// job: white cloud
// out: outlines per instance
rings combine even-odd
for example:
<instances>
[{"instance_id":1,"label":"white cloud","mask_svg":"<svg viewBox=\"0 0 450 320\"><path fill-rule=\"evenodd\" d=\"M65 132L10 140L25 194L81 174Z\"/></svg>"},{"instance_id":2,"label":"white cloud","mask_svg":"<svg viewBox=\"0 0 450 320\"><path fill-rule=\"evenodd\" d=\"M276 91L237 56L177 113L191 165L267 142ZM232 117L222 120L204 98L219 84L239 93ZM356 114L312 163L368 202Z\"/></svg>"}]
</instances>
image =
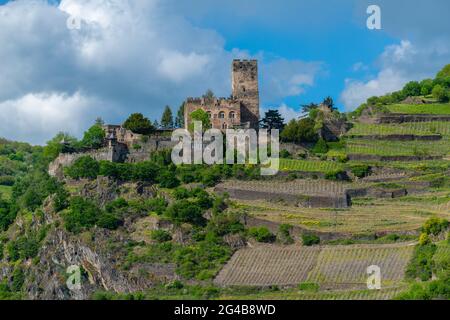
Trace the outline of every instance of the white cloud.
<instances>
[{"instance_id":1,"label":"white cloud","mask_svg":"<svg viewBox=\"0 0 450 320\"><path fill-rule=\"evenodd\" d=\"M51 5L46 1L17 0L0 6L0 60L2 64L0 75L0 103L3 122L9 122L8 129L1 129L0 134L10 138L43 143L47 140L50 133L55 134L59 129L59 124L65 121L62 117L67 114L72 123L63 127L79 136L85 124L74 122L100 115L107 121L120 122L131 112L141 112L154 119L160 116L163 107L168 104L175 108L188 96L200 96L210 87L218 96L227 96L231 93L230 64L233 58L253 58L249 53L238 48L225 50L225 40L216 31L195 26L174 9L175 4L160 0L137 1L127 0L62 0L58 6ZM262 75L262 104L277 103L287 95L299 95L312 84L321 68L320 64L278 58L266 59L261 52L260 67ZM69 15L82 20L80 29L67 29ZM39 107L46 111L45 118L38 116ZM35 105L27 112L20 106ZM111 107L105 115L101 106ZM54 102L58 97L61 107ZM3 112L3 108L7 108L10 114ZM16 121L7 121L11 116ZM33 98L35 103L28 103Z\"/></svg>"},{"instance_id":2,"label":"white cloud","mask_svg":"<svg viewBox=\"0 0 450 320\"><path fill-rule=\"evenodd\" d=\"M78 92L73 95L69 96L65 94L57 93L48 93L28 94L15 100L8 100L0 103L0 121L2 125L0 128L0 136L6 136L13 139L32 142L36 144L41 143L43 139L49 140L56 133L61 131L68 132L81 132L91 121L87 123L87 116L94 116L92 108L95 106L100 107L95 99L88 98Z\"/></svg>"},{"instance_id":3,"label":"white cloud","mask_svg":"<svg viewBox=\"0 0 450 320\"><path fill-rule=\"evenodd\" d=\"M284 119L286 123L293 119L296 119L300 117L301 115L301 113L283 103L278 109L280 113Z\"/></svg>"},{"instance_id":4,"label":"white cloud","mask_svg":"<svg viewBox=\"0 0 450 320\"><path fill-rule=\"evenodd\" d=\"M414 80L418 81L430 77L434 77L435 73L447 63L450 57L448 52L442 50L442 45L434 46L420 47L407 40L403 40L398 44L387 46L384 51L380 56L377 62L380 66L380 70L377 75L365 81L353 79L345 79L345 88L340 97L347 111L353 110L372 96L379 96L391 92L399 90L408 82Z\"/></svg>"}]
</instances>

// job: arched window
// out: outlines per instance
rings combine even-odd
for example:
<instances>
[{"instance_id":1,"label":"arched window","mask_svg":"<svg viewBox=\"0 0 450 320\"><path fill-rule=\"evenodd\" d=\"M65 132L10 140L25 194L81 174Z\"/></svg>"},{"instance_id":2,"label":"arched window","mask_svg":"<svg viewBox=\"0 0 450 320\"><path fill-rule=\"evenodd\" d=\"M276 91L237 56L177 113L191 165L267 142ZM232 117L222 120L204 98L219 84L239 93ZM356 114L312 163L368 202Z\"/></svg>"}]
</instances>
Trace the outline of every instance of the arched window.
<instances>
[{"instance_id":1,"label":"arched window","mask_svg":"<svg viewBox=\"0 0 450 320\"><path fill-rule=\"evenodd\" d=\"M212 116L212 115L210 111L207 112L207 113L210 119Z\"/></svg>"},{"instance_id":2,"label":"arched window","mask_svg":"<svg viewBox=\"0 0 450 320\"><path fill-rule=\"evenodd\" d=\"M224 119L225 118L225 114L222 110L220 113L219 111L219 117L220 119Z\"/></svg>"},{"instance_id":3,"label":"arched window","mask_svg":"<svg viewBox=\"0 0 450 320\"><path fill-rule=\"evenodd\" d=\"M235 112L231 111L229 114L229 118L231 119L235 119Z\"/></svg>"},{"instance_id":4,"label":"arched window","mask_svg":"<svg viewBox=\"0 0 450 320\"><path fill-rule=\"evenodd\" d=\"M225 123L222 124L222 129L227 129L227 124Z\"/></svg>"}]
</instances>

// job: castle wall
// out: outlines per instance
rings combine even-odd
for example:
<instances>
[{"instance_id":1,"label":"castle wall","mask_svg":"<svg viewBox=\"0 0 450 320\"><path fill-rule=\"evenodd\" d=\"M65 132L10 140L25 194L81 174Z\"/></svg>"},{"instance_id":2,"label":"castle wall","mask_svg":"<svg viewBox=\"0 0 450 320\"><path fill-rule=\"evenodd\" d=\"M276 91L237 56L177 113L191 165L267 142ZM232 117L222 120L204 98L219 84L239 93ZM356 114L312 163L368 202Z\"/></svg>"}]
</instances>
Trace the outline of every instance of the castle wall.
<instances>
[{"instance_id":1,"label":"castle wall","mask_svg":"<svg viewBox=\"0 0 450 320\"><path fill-rule=\"evenodd\" d=\"M185 103L185 128L188 128L191 123L190 114L195 111L201 109L210 114L210 118L211 122L213 128L221 129L222 130L235 127L241 125L241 106L240 102L234 100L228 99L214 99L211 101L207 101L202 98L189 98ZM222 112L223 114L223 118L219 117Z\"/></svg>"}]
</instances>

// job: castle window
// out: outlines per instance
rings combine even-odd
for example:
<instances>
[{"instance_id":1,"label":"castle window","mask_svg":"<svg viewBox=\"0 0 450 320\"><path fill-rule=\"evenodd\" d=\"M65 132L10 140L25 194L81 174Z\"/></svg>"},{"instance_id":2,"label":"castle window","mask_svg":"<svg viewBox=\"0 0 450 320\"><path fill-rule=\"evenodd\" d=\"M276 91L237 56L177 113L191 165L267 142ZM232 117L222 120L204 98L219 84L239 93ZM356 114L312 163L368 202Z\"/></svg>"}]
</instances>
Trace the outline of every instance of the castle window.
<instances>
[{"instance_id":1,"label":"castle window","mask_svg":"<svg viewBox=\"0 0 450 320\"><path fill-rule=\"evenodd\" d=\"M222 111L223 112L219 112L219 117L220 119L224 119L225 117L225 113Z\"/></svg>"},{"instance_id":2,"label":"castle window","mask_svg":"<svg viewBox=\"0 0 450 320\"><path fill-rule=\"evenodd\" d=\"M227 124L225 123L222 124L222 129L227 129Z\"/></svg>"},{"instance_id":3,"label":"castle window","mask_svg":"<svg viewBox=\"0 0 450 320\"><path fill-rule=\"evenodd\" d=\"M208 111L207 113L210 119L212 116L211 112Z\"/></svg>"},{"instance_id":4,"label":"castle window","mask_svg":"<svg viewBox=\"0 0 450 320\"><path fill-rule=\"evenodd\" d=\"M229 114L229 118L231 119L235 119L235 112L231 111Z\"/></svg>"}]
</instances>

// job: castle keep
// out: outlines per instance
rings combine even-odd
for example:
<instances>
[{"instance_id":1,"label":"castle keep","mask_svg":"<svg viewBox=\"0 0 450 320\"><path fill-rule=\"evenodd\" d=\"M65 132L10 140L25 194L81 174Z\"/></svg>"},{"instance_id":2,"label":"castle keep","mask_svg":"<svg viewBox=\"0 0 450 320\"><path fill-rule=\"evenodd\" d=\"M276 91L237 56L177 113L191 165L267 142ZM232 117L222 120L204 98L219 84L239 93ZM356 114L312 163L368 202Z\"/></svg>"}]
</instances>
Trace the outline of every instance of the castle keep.
<instances>
[{"instance_id":1,"label":"castle keep","mask_svg":"<svg viewBox=\"0 0 450 320\"><path fill-rule=\"evenodd\" d=\"M212 127L221 130L236 128L257 128L259 119L259 97L257 60L233 60L232 67L232 93L230 98L214 98L210 99L204 98L188 98L185 102L185 128L188 128L191 121L190 114L196 110L201 109L205 111L210 115Z\"/></svg>"}]
</instances>

